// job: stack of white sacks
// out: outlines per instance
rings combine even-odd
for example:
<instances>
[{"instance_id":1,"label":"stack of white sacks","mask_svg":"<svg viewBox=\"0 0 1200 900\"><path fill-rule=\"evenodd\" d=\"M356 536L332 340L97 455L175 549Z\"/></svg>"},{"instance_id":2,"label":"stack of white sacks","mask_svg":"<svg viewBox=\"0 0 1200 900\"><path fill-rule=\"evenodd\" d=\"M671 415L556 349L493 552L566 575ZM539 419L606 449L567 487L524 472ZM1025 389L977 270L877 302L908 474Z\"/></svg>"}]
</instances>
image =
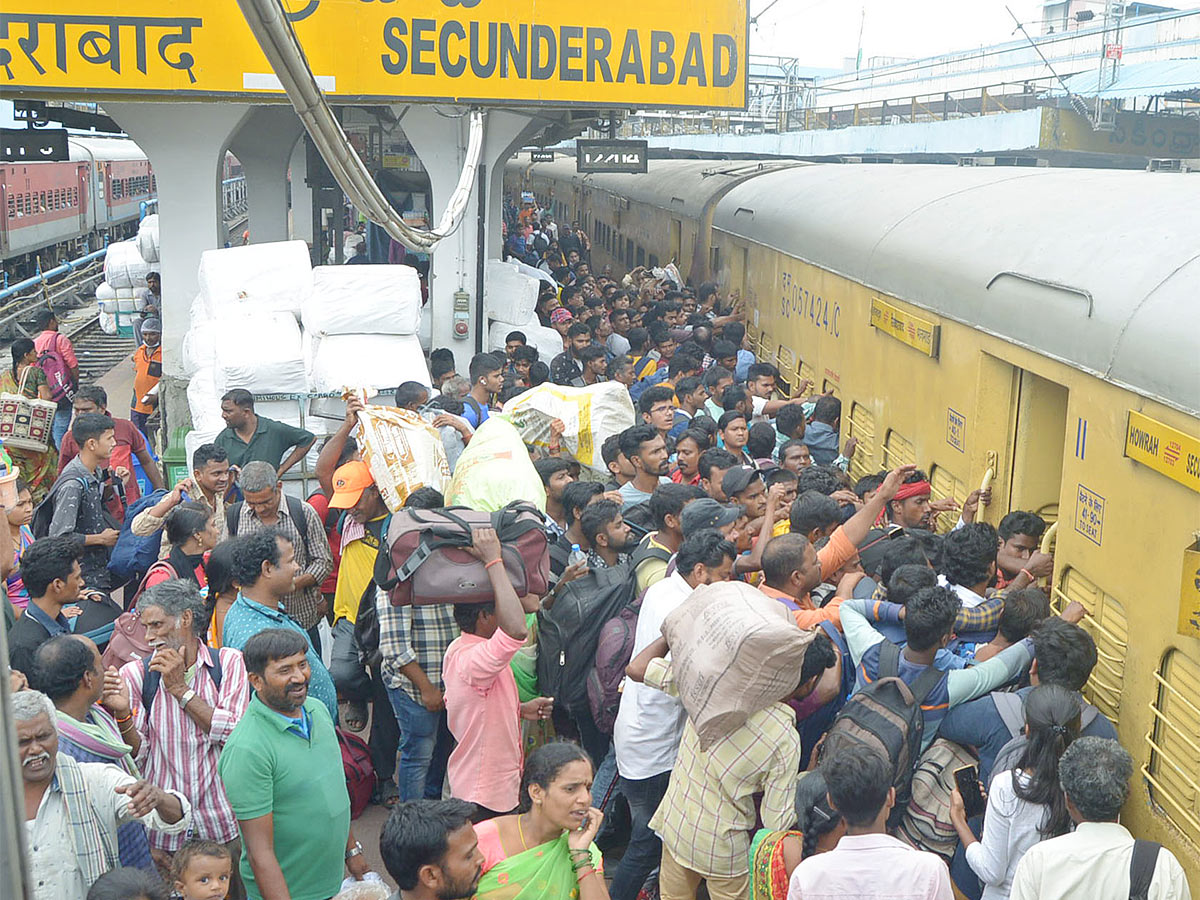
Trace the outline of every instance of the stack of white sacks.
<instances>
[{"instance_id":1,"label":"stack of white sacks","mask_svg":"<svg viewBox=\"0 0 1200 900\"><path fill-rule=\"evenodd\" d=\"M183 341L182 362L189 379L187 393L193 426L185 441L189 462L196 447L213 439L225 425L220 415L220 397L229 390L241 387L255 394L314 394L364 387L372 394L412 379L427 384L429 380L420 342L421 294L417 271L407 266L349 266L311 267L307 245L301 240L208 251L202 254L199 275L200 292L192 306L190 327ZM335 431L344 417L344 402L290 399L255 403L259 415L300 426L301 403L307 403L304 427L320 436ZM317 453L316 444L310 455L310 471Z\"/></svg>"},{"instance_id":2,"label":"stack of white sacks","mask_svg":"<svg viewBox=\"0 0 1200 900\"><path fill-rule=\"evenodd\" d=\"M535 308L541 282L539 278L526 272L536 271L517 263L489 260L486 264L484 302L486 314L489 320L488 349L493 351L504 350L506 335L515 330L525 334L528 344L539 351L539 360L548 366L551 360L564 349L562 338L556 330L540 325Z\"/></svg>"},{"instance_id":3,"label":"stack of white sacks","mask_svg":"<svg viewBox=\"0 0 1200 900\"><path fill-rule=\"evenodd\" d=\"M159 234L157 213L142 219L137 236L133 239L112 244L107 249L104 264L105 279L96 288L101 330L108 334L117 333L118 315L123 325L130 324L134 314L143 310L145 303L146 277L159 261Z\"/></svg>"}]
</instances>

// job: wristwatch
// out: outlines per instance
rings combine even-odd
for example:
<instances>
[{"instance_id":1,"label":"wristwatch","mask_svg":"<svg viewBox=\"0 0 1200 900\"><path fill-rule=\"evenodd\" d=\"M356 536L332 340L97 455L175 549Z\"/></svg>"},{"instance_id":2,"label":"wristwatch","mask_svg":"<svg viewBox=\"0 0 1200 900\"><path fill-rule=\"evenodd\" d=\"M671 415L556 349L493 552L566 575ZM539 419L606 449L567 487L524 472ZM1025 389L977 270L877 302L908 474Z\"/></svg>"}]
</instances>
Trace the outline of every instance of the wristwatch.
<instances>
[{"instance_id":1,"label":"wristwatch","mask_svg":"<svg viewBox=\"0 0 1200 900\"><path fill-rule=\"evenodd\" d=\"M189 688L179 699L180 708L185 708L196 696L195 690Z\"/></svg>"},{"instance_id":2,"label":"wristwatch","mask_svg":"<svg viewBox=\"0 0 1200 900\"><path fill-rule=\"evenodd\" d=\"M357 840L355 845L350 849L345 852L345 858L347 861L356 856L362 855L364 851L362 845Z\"/></svg>"}]
</instances>

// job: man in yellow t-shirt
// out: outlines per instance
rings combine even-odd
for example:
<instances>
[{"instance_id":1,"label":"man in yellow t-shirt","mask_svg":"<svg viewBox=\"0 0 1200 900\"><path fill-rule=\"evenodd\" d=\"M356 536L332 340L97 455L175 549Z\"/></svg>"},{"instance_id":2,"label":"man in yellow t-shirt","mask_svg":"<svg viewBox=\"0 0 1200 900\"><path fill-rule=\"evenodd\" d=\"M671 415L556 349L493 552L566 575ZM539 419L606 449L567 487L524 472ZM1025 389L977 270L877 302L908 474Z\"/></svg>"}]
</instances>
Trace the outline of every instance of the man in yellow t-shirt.
<instances>
[{"instance_id":1,"label":"man in yellow t-shirt","mask_svg":"<svg viewBox=\"0 0 1200 900\"><path fill-rule=\"evenodd\" d=\"M356 460L338 467L333 476L334 493L329 502L330 508L347 511L342 526L342 551L333 603L334 616L332 653L330 671L338 691L340 718L345 727L361 731L367 722L366 701L376 699L369 744L385 801L395 796L396 788L390 776L394 769L398 735L393 714L378 673L368 671L359 657L360 649L354 632L361 601L374 603L373 579L375 562L384 538L389 518L388 511L366 463Z\"/></svg>"}]
</instances>

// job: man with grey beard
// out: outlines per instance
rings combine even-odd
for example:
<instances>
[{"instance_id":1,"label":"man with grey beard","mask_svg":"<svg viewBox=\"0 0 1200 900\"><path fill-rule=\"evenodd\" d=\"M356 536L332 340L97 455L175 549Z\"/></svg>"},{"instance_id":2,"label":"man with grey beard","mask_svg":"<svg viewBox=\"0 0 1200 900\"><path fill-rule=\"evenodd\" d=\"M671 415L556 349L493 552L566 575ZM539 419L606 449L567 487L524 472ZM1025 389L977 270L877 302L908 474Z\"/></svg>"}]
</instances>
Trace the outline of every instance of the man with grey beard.
<instances>
[{"instance_id":1,"label":"man with grey beard","mask_svg":"<svg viewBox=\"0 0 1200 900\"><path fill-rule=\"evenodd\" d=\"M116 765L104 763L80 763L59 751L55 709L47 696L37 691L20 691L11 698L22 777L32 900L83 900L91 885L103 874L119 865L116 834L119 825L136 820L153 830L174 833L186 832L191 820L190 804L183 796L135 778Z\"/></svg>"}]
</instances>

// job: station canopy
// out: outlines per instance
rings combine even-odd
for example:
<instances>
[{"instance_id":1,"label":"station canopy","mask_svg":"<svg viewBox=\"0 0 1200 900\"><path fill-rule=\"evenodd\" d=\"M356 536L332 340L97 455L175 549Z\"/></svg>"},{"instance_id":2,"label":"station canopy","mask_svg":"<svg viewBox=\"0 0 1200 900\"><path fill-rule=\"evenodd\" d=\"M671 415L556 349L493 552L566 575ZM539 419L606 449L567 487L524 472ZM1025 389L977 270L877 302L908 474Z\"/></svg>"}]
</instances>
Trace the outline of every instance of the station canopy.
<instances>
[{"instance_id":1,"label":"station canopy","mask_svg":"<svg viewBox=\"0 0 1200 900\"><path fill-rule=\"evenodd\" d=\"M612 0L594 5L522 0L408 0L404 4L358 0L284 0L284 5L319 85L334 103L432 101L511 106L742 109L747 105L747 0ZM208 100L286 101L280 86L234 0L115 0L99 5L88 0L6 0L0 13L0 90L10 97Z\"/></svg>"}]
</instances>

